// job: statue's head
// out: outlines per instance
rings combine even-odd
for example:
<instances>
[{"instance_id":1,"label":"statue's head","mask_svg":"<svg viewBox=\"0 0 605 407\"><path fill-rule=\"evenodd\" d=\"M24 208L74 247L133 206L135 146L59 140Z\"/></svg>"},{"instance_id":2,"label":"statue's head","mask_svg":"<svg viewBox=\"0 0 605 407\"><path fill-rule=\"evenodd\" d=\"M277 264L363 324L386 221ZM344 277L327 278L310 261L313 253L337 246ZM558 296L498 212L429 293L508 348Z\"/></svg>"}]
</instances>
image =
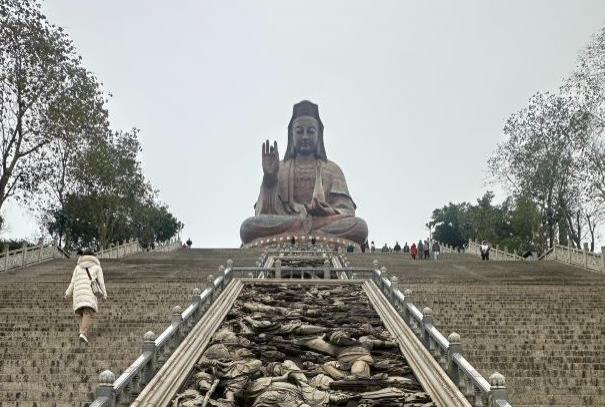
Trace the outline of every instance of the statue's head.
<instances>
[{"instance_id":1,"label":"statue's head","mask_svg":"<svg viewBox=\"0 0 605 407\"><path fill-rule=\"evenodd\" d=\"M299 155L305 156L310 155L314 155L317 159L327 160L323 139L323 124L320 119L317 105L309 101L304 100L294 105L292 117L288 126L288 144L286 152L284 156L284 160L292 159Z\"/></svg>"}]
</instances>

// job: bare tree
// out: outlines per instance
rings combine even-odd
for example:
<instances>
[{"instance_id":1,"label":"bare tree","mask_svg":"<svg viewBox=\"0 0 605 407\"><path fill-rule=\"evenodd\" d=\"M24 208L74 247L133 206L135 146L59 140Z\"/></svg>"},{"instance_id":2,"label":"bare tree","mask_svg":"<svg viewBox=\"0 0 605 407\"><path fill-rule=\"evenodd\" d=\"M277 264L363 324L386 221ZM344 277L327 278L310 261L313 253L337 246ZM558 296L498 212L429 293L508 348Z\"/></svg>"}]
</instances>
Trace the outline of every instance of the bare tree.
<instances>
[{"instance_id":1,"label":"bare tree","mask_svg":"<svg viewBox=\"0 0 605 407\"><path fill-rule=\"evenodd\" d=\"M81 118L70 114L74 109L63 109L63 102L68 99L74 104L89 102L84 94L78 96L79 78L82 72L80 61L68 36L62 29L49 23L40 11L39 2L29 0L0 0L0 189L0 209L9 197L27 197L36 192L51 162L48 147L59 135L58 128L68 128Z\"/></svg>"}]
</instances>

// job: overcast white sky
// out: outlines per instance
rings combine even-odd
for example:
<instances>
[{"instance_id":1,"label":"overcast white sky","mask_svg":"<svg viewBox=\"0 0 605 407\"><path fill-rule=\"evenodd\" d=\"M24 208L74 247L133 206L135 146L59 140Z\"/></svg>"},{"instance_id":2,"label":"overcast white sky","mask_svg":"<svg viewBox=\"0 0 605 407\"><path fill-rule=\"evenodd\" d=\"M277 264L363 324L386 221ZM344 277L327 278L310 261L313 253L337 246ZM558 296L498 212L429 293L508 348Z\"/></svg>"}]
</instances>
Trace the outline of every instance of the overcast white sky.
<instances>
[{"instance_id":1,"label":"overcast white sky","mask_svg":"<svg viewBox=\"0 0 605 407\"><path fill-rule=\"evenodd\" d=\"M292 104L306 98L319 103L328 157L342 167L359 214L368 221L371 239L378 244L416 240L428 234L424 227L433 209L452 201L473 201L485 191L486 161L498 142L506 117L523 106L534 92L556 88L573 68L578 53L605 21L605 0L432 1L180 1L176 2L107 0L101 1L48 0L44 6L50 21L67 29L87 65L113 95L109 107L113 128L141 128L144 170L174 214L185 223L184 238L191 237L196 247L239 247L239 226L245 218L252 215L262 176L259 145L266 139L277 140L283 153ZM6 210L7 236L34 237L38 228L32 218L13 206Z\"/></svg>"}]
</instances>

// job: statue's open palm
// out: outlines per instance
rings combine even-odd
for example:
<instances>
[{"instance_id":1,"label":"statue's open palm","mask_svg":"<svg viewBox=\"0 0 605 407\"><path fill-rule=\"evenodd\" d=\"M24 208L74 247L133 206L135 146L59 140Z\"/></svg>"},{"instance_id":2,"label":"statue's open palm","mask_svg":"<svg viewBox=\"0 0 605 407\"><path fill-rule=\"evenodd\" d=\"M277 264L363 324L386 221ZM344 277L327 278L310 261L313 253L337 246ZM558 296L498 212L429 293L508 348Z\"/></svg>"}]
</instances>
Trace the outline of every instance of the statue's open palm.
<instances>
[{"instance_id":1,"label":"statue's open palm","mask_svg":"<svg viewBox=\"0 0 605 407\"><path fill-rule=\"evenodd\" d=\"M277 144L275 140L273 146L270 146L268 139L262 145L262 166L264 175L273 179L277 176L279 168L279 156Z\"/></svg>"}]
</instances>

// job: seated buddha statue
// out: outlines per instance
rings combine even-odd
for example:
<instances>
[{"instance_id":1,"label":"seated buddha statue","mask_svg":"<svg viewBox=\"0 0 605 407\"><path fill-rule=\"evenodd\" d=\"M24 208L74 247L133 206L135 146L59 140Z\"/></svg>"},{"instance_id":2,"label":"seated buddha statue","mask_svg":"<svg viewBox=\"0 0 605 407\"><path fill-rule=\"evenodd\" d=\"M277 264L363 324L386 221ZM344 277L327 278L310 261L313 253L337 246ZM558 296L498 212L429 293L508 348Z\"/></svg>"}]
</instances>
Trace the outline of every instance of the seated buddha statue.
<instances>
[{"instance_id":1,"label":"seated buddha statue","mask_svg":"<svg viewBox=\"0 0 605 407\"><path fill-rule=\"evenodd\" d=\"M256 241L276 237L310 236L341 239L361 245L366 241L368 233L367 225L364 220L355 216L356 205L351 197L342 171L338 165L328 159L324 145L324 127L319 115L318 106L310 101L302 101L294 105L292 116L288 126L288 142L284 157L281 161L276 140L271 146L268 140L262 144L262 160L263 178L258 199L255 205L255 216L246 219L241 225L240 234L243 245L249 245Z\"/></svg>"}]
</instances>

